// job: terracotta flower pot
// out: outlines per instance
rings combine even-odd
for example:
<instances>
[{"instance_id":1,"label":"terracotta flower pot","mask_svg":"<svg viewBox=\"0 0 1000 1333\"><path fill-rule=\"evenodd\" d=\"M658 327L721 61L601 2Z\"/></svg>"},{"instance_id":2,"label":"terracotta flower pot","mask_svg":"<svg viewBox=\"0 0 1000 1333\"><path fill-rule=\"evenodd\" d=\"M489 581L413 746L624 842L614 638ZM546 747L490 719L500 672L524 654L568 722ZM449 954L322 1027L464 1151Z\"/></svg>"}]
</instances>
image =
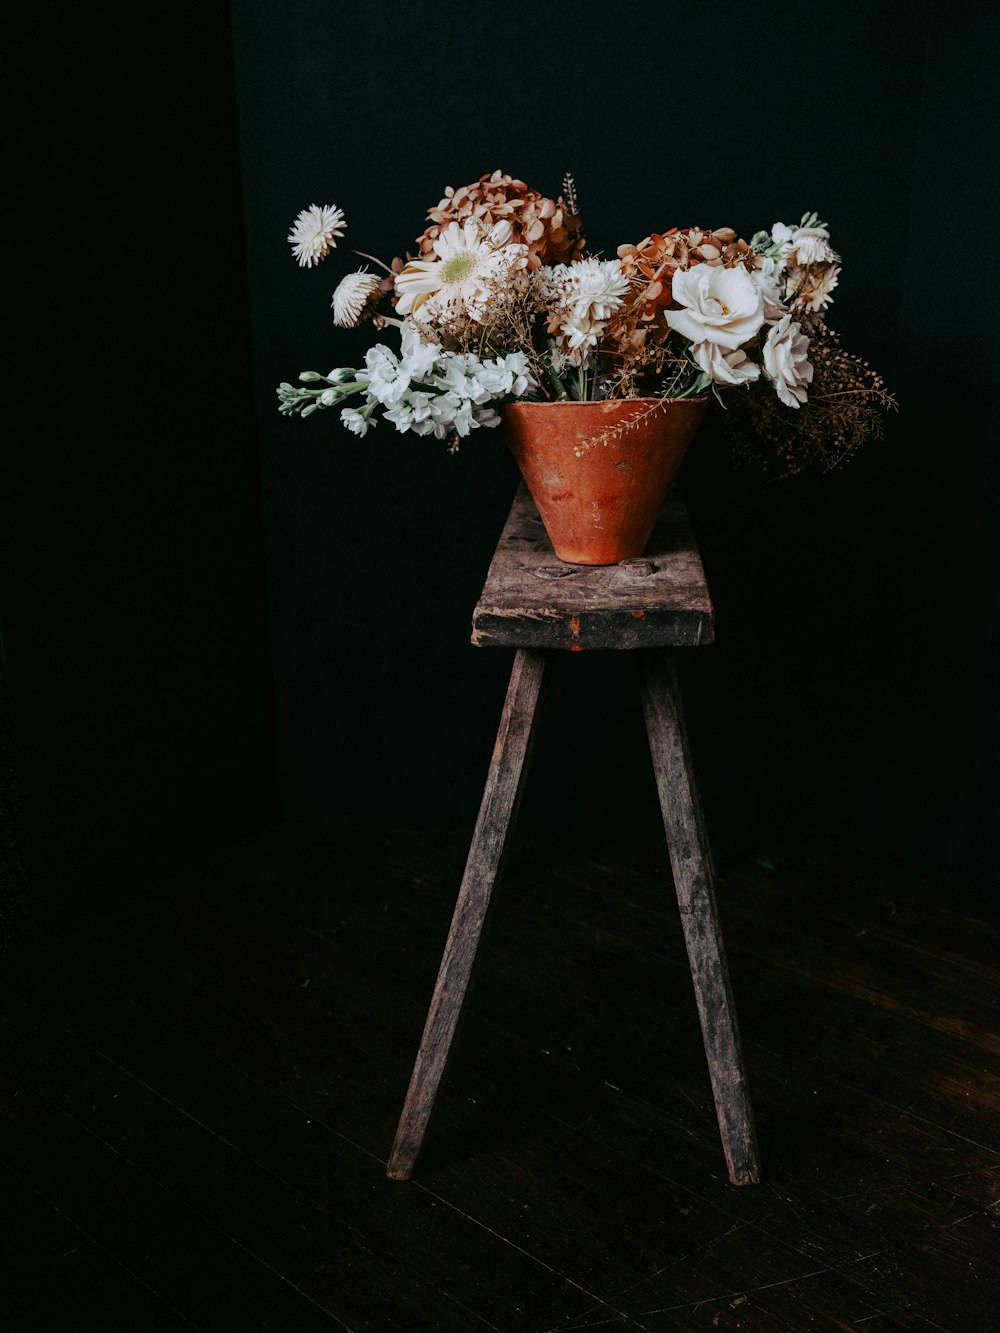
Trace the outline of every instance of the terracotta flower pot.
<instances>
[{"instance_id":1,"label":"terracotta flower pot","mask_svg":"<svg viewBox=\"0 0 1000 1333\"><path fill-rule=\"evenodd\" d=\"M666 494L707 407L707 397L666 400L647 399L548 403L517 402L504 405L501 412L505 434L558 557L568 563L606 566L643 553ZM630 428L615 432L615 427L631 419Z\"/></svg>"}]
</instances>

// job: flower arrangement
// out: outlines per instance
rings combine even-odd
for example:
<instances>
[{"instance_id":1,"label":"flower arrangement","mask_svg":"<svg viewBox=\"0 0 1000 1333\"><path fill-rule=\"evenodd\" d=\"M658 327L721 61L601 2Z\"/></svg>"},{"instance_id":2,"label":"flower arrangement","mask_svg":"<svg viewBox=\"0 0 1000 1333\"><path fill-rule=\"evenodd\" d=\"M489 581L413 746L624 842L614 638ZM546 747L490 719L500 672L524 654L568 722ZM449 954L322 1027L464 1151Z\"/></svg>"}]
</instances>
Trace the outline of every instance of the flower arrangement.
<instances>
[{"instance_id":1,"label":"flower arrangement","mask_svg":"<svg viewBox=\"0 0 1000 1333\"><path fill-rule=\"evenodd\" d=\"M477 428L498 426L502 404L522 399L558 402L642 399L644 414L669 401L711 394L728 412L734 433L757 458L775 452L788 473L814 462L833 467L883 429L884 413L895 404L879 374L844 349L825 321L841 272L841 260L817 214L806 214L797 225L776 224L744 241L732 228L673 228L618 247L614 259L588 252L573 180L567 175L559 197L546 197L498 170L463 188L445 190L412 254L388 264L357 251L383 271L381 275L364 267L343 277L332 296L333 322L340 327L398 328L399 350L379 342L368 348L360 367L302 372L298 386L283 382L277 390L282 413L304 416L336 406L346 428L361 437L383 417L400 430L457 443ZM314 206L299 213L288 238L299 265L314 267L335 249L347 226L340 208Z\"/></svg>"}]
</instances>

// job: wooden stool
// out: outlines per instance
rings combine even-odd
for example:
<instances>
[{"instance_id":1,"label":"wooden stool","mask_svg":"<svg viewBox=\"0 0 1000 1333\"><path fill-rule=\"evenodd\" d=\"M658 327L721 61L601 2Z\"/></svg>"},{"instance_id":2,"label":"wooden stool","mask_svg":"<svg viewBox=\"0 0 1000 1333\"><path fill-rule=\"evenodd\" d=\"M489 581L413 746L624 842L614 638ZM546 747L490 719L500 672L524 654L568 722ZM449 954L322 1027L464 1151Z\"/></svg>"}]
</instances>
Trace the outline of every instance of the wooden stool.
<instances>
[{"instance_id":1,"label":"wooden stool","mask_svg":"<svg viewBox=\"0 0 1000 1333\"><path fill-rule=\"evenodd\" d=\"M555 557L532 500L522 484L511 509L474 614L472 642L479 646L513 646L517 650L483 797L450 930L388 1166L390 1179L409 1178L423 1141L455 1037L494 890L514 823L532 746L537 705L548 653L554 650L639 650L642 703L729 1179L737 1186L759 1180L759 1167L750 1100L714 891L711 856L694 781L675 671L668 648L709 643L713 638L713 611L698 550L684 503L669 497L643 557L605 568L562 564Z\"/></svg>"}]
</instances>

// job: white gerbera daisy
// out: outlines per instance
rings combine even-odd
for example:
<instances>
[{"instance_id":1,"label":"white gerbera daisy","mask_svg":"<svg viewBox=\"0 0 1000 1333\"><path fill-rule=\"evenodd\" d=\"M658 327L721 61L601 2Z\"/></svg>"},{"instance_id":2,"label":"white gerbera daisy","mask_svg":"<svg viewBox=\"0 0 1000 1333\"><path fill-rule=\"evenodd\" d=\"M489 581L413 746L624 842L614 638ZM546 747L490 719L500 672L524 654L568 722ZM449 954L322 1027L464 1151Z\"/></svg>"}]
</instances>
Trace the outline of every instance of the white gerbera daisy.
<instances>
[{"instance_id":1,"label":"white gerbera daisy","mask_svg":"<svg viewBox=\"0 0 1000 1333\"><path fill-rule=\"evenodd\" d=\"M315 266L336 246L336 240L343 236L346 225L344 213L338 207L312 205L299 213L287 238L292 245L294 255L300 266Z\"/></svg>"},{"instance_id":2,"label":"white gerbera daisy","mask_svg":"<svg viewBox=\"0 0 1000 1333\"><path fill-rule=\"evenodd\" d=\"M506 273L527 265L527 246L509 243L513 230L508 222L498 222L484 238L480 225L473 219L468 219L461 228L457 222L451 222L432 245L438 260L410 261L396 277L395 289L398 296L397 313L425 320L457 314L462 311L475 320L481 317L492 293L492 285Z\"/></svg>"},{"instance_id":3,"label":"white gerbera daisy","mask_svg":"<svg viewBox=\"0 0 1000 1333\"><path fill-rule=\"evenodd\" d=\"M373 313L381 294L380 279L365 268L344 277L333 293L332 303L334 324L343 328L352 328L357 326Z\"/></svg>"}]
</instances>

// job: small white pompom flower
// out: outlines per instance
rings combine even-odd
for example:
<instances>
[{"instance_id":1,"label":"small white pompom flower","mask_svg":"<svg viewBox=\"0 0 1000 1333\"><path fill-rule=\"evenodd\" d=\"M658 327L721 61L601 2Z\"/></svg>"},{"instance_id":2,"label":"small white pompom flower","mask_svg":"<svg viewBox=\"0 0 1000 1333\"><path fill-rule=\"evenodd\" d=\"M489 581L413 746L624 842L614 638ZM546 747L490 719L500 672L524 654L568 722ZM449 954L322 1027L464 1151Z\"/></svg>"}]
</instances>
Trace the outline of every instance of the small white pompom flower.
<instances>
[{"instance_id":1,"label":"small white pompom flower","mask_svg":"<svg viewBox=\"0 0 1000 1333\"><path fill-rule=\"evenodd\" d=\"M292 245L294 255L300 266L311 267L318 264L336 245L336 240L343 236L346 225L343 211L335 206L318 206L314 204L299 213L287 238Z\"/></svg>"},{"instance_id":2,"label":"small white pompom flower","mask_svg":"<svg viewBox=\"0 0 1000 1333\"><path fill-rule=\"evenodd\" d=\"M332 302L334 324L342 328L354 328L372 314L381 296L380 278L363 269L345 276L334 291Z\"/></svg>"}]
</instances>

